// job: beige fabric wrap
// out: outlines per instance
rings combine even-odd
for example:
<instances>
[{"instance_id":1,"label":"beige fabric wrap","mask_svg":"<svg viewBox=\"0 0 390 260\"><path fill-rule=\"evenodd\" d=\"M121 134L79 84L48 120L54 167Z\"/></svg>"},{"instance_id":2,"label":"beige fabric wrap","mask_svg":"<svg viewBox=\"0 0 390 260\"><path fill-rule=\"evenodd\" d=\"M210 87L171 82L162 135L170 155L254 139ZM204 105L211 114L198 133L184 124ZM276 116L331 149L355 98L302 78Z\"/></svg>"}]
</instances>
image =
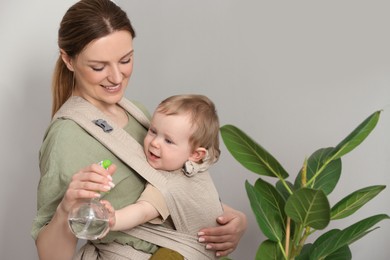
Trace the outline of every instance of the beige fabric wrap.
<instances>
[{"instance_id":1,"label":"beige fabric wrap","mask_svg":"<svg viewBox=\"0 0 390 260\"><path fill-rule=\"evenodd\" d=\"M187 259L216 259L213 251L206 250L203 244L197 241L197 231L204 227L216 226L216 218L222 214L222 208L217 191L208 172L197 173L191 178L177 172L167 172L154 170L146 161L142 146L121 128L117 126L99 110L81 97L71 97L56 114L53 119L60 118L65 118L73 120L93 136L125 163L136 171L150 183L160 190L166 200L176 231L156 225L146 224L124 232L163 247L170 248L180 253ZM100 244L87 243L76 254L74 259L128 259L141 260L150 258L150 254L140 252L129 246L124 246L116 243ZM122 99L119 104L147 128L150 120L135 105L126 99ZM103 118L114 129L110 132L105 132L92 121Z\"/></svg>"}]
</instances>

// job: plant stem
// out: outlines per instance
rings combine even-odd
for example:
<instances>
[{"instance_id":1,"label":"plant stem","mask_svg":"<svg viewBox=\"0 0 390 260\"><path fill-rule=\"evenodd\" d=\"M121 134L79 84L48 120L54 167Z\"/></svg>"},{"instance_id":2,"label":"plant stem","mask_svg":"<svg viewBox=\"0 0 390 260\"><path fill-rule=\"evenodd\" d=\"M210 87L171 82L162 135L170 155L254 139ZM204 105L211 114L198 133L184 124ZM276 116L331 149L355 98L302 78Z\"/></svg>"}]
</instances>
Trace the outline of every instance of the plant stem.
<instances>
[{"instance_id":1,"label":"plant stem","mask_svg":"<svg viewBox=\"0 0 390 260\"><path fill-rule=\"evenodd\" d=\"M284 257L284 259L288 260L287 255L286 257L286 252L285 252L282 244L281 241L278 241L278 245L281 250Z\"/></svg>"},{"instance_id":2,"label":"plant stem","mask_svg":"<svg viewBox=\"0 0 390 260\"><path fill-rule=\"evenodd\" d=\"M302 168L301 181L301 185L302 187L306 187L307 183L307 158L305 158Z\"/></svg>"},{"instance_id":3,"label":"plant stem","mask_svg":"<svg viewBox=\"0 0 390 260\"><path fill-rule=\"evenodd\" d=\"M290 195L293 194L292 190L290 188L287 184L284 178L278 174L274 171L272 169L272 171L274 175L275 176L281 181L283 185L289 193Z\"/></svg>"},{"instance_id":4,"label":"plant stem","mask_svg":"<svg viewBox=\"0 0 390 260\"><path fill-rule=\"evenodd\" d=\"M289 193L290 195L293 194L292 190L290 188L287 184L285 180L283 178L279 178L279 179L282 183L286 189Z\"/></svg>"},{"instance_id":5,"label":"plant stem","mask_svg":"<svg viewBox=\"0 0 390 260\"><path fill-rule=\"evenodd\" d=\"M300 234L301 235L303 231L303 226L301 224L297 224L297 222L295 226L294 236L292 241L293 243L292 248L290 254L290 256L296 256L296 251L299 244L299 241L301 238Z\"/></svg>"},{"instance_id":6,"label":"plant stem","mask_svg":"<svg viewBox=\"0 0 390 260\"><path fill-rule=\"evenodd\" d=\"M290 222L290 217L287 217L286 231L285 246L286 258L288 259L289 255L289 251L290 251L289 249L290 245L289 247L290 237L290 224L291 220Z\"/></svg>"},{"instance_id":7,"label":"plant stem","mask_svg":"<svg viewBox=\"0 0 390 260\"><path fill-rule=\"evenodd\" d=\"M299 255L303 247L306 240L311 233L310 231L310 227L306 227L304 233L299 242L299 243L298 247L296 251L297 255Z\"/></svg>"}]
</instances>

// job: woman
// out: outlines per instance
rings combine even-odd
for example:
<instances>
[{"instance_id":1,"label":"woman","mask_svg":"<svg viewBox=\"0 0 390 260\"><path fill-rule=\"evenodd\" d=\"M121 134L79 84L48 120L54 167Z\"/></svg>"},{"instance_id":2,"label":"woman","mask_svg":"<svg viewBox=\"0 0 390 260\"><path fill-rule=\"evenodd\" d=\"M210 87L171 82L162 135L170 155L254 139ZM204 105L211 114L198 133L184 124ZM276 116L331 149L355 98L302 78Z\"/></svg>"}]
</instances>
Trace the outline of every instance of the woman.
<instances>
[{"instance_id":1,"label":"woman","mask_svg":"<svg viewBox=\"0 0 390 260\"><path fill-rule=\"evenodd\" d=\"M33 224L32 234L35 239L40 259L71 259L76 249L77 239L70 231L67 220L69 210L75 203L83 199L98 197L99 193L110 190L114 182L116 186L104 198L110 201L114 208L121 208L136 201L144 188L145 180L125 164L110 151L71 120L56 119L50 124L40 151L40 161L41 177L38 189L38 212ZM81 97L93 105L141 144L147 130L117 103L123 98L133 67L133 40L135 33L125 12L112 2L107 0L82 0L68 9L61 22L58 41L60 52L53 77L53 116L70 97L75 96ZM224 214L217 219L222 227L202 229L199 233L199 241L206 243L206 248L216 251L217 256L225 256L233 251L246 228L246 216L224 204ZM111 232L103 239L95 243L128 245L142 252L154 253L157 246L121 232ZM108 158L115 164L106 171L93 163Z\"/></svg>"}]
</instances>

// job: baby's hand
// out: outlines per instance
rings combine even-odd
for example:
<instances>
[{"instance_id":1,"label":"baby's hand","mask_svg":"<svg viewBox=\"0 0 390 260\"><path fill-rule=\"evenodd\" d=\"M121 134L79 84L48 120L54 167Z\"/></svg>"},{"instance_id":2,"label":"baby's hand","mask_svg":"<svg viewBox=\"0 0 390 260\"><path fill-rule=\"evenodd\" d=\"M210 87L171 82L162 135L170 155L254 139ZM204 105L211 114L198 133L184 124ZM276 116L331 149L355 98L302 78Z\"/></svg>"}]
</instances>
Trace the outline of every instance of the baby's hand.
<instances>
[{"instance_id":1,"label":"baby's hand","mask_svg":"<svg viewBox=\"0 0 390 260\"><path fill-rule=\"evenodd\" d=\"M106 200L101 200L100 202L104 205L107 210L109 214L109 227L111 230L114 226L116 222L115 214L115 210L112 206L110 202ZM102 236L103 237L107 234L109 230Z\"/></svg>"}]
</instances>

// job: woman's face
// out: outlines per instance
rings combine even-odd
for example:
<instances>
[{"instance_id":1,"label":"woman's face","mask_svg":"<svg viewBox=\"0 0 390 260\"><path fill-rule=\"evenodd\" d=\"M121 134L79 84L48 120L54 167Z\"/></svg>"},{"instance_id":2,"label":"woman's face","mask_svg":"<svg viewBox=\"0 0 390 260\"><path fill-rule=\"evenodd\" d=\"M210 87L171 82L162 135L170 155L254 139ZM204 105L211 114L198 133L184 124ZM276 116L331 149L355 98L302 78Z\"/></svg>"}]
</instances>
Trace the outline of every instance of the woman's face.
<instances>
[{"instance_id":1,"label":"woman's face","mask_svg":"<svg viewBox=\"0 0 390 260\"><path fill-rule=\"evenodd\" d=\"M127 31L123 30L114 32L104 37L91 42L76 58L70 61L75 75L75 86L74 95L81 96L99 108L103 109L117 103L123 96L133 69L133 54L132 35Z\"/></svg>"}]
</instances>

